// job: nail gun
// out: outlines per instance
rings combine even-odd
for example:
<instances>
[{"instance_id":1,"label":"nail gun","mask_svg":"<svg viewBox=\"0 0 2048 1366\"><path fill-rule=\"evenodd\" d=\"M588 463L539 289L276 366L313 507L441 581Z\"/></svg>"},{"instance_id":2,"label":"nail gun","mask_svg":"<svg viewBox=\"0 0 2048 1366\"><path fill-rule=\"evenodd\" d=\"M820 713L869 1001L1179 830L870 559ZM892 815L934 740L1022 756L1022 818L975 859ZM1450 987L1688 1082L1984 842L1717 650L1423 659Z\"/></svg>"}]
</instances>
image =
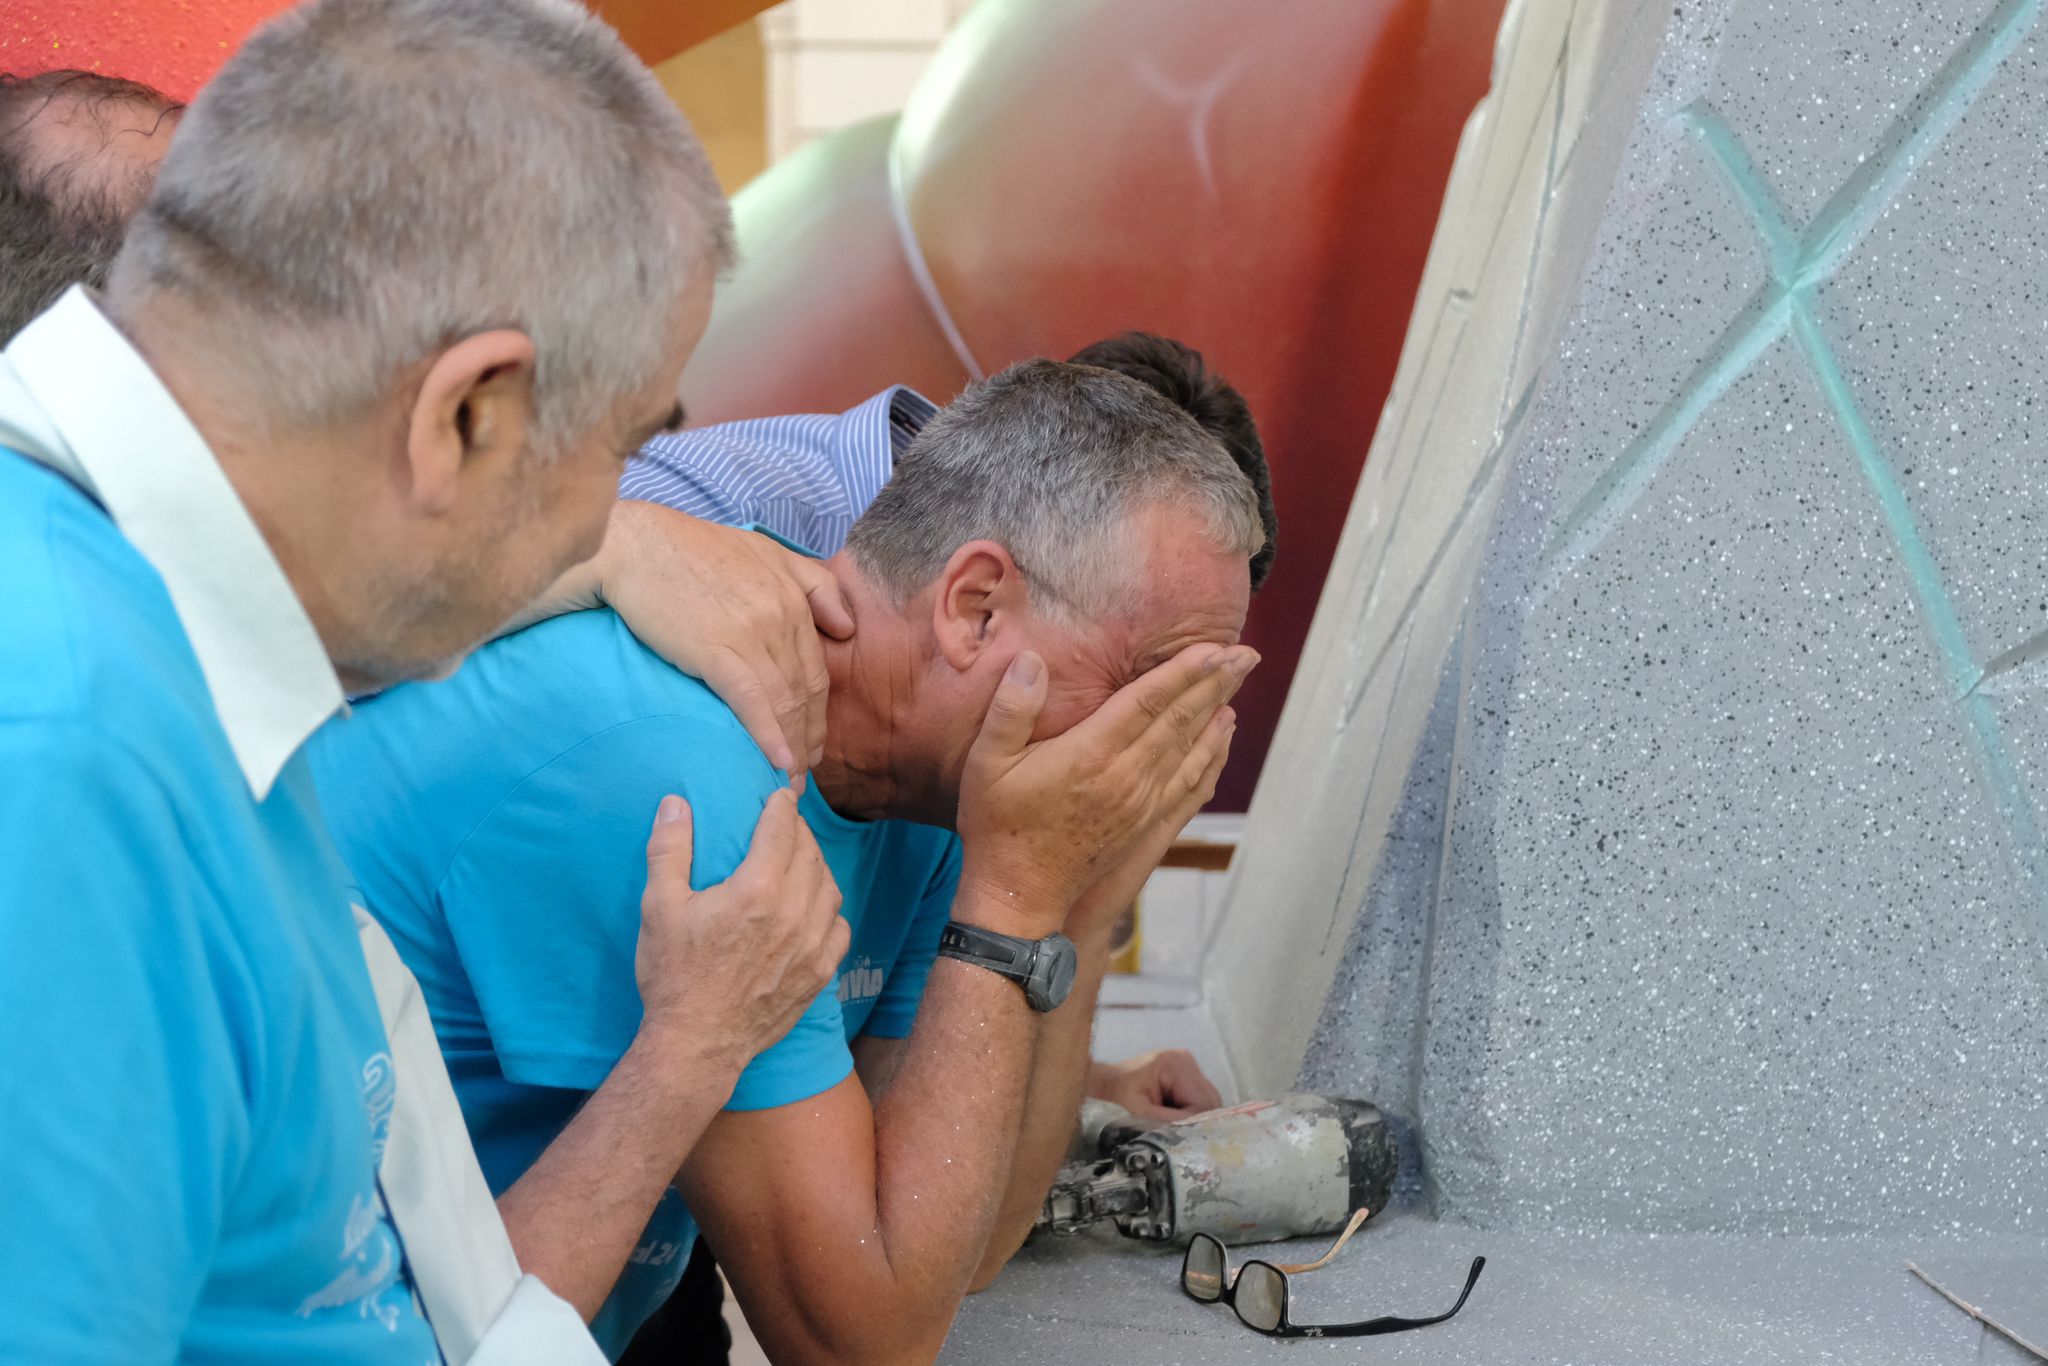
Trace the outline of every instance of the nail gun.
<instances>
[{"instance_id":1,"label":"nail gun","mask_svg":"<svg viewBox=\"0 0 2048 1366\"><path fill-rule=\"evenodd\" d=\"M1356 1208L1383 1209L1398 1166L1397 1149L1381 1112L1364 1102L1306 1094L1291 1094L1204 1113L1154 1127L1111 1105L1084 1112L1083 1131L1099 1124L1093 1156L1063 1166L1034 1227L1065 1235L1110 1219L1126 1236L1163 1242L1207 1232L1225 1241L1269 1241L1342 1229Z\"/></svg>"}]
</instances>

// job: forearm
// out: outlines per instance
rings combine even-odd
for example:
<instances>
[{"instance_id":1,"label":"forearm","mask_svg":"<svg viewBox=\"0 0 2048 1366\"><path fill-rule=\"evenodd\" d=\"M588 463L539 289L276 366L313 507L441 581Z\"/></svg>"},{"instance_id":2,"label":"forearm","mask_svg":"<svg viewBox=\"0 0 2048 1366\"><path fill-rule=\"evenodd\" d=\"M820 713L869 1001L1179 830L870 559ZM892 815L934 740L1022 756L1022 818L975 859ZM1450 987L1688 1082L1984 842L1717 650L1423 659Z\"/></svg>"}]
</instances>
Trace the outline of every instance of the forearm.
<instances>
[{"instance_id":1,"label":"forearm","mask_svg":"<svg viewBox=\"0 0 2048 1366\"><path fill-rule=\"evenodd\" d=\"M1077 942L1079 961L1076 981L1067 1001L1059 1009L1041 1018L1018 1142L1013 1156L1007 1187L973 1283L975 1291L986 1287L1028 1236L1049 1188L1067 1154L1088 1080L1093 1016L1110 955L1108 927Z\"/></svg>"},{"instance_id":2,"label":"forearm","mask_svg":"<svg viewBox=\"0 0 2048 1366\"><path fill-rule=\"evenodd\" d=\"M780 1249L781 1286L763 1325L763 1342L776 1362L899 1362L931 1359L937 1353L989 1236L1004 1191L1028 1082L1037 1021L1018 986L983 968L943 958L933 963L912 1033L887 1088L872 1103L872 1202L856 1198L840 1206L830 1229L806 1228L803 1244ZM831 1245L829 1269L813 1264L819 1242ZM956 918L975 919L965 895L954 904ZM734 1275L744 1304L752 1287ZM999 916L978 920L995 929Z\"/></svg>"},{"instance_id":3,"label":"forearm","mask_svg":"<svg viewBox=\"0 0 2048 1366\"><path fill-rule=\"evenodd\" d=\"M498 1206L522 1268L535 1275L589 1320L609 1295L662 1196L693 1145L730 1096L740 1063L707 1052L690 1041L675 1043L644 1030L605 1081L531 1168L498 1199Z\"/></svg>"}]
</instances>

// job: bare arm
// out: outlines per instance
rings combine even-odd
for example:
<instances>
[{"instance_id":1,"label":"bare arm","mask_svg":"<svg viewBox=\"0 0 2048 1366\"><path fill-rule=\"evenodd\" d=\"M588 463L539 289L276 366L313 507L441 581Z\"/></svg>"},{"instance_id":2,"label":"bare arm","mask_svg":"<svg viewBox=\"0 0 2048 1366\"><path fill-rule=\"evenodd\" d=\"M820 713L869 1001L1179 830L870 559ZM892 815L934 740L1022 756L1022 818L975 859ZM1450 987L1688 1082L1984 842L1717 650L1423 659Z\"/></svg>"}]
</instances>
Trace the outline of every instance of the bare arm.
<instances>
[{"instance_id":1,"label":"bare arm","mask_svg":"<svg viewBox=\"0 0 2048 1366\"><path fill-rule=\"evenodd\" d=\"M677 1169L726 1099L747 1060L787 1030L832 976L849 940L837 893L810 833L797 816L794 795L785 788L766 805L747 856L731 878L698 894L689 890L693 832L687 806L674 796L664 800L648 847L649 872L636 965L644 1009L642 1025L630 1048L560 1136L497 1202L521 1265L589 1319L601 1308Z\"/></svg>"},{"instance_id":2,"label":"bare arm","mask_svg":"<svg viewBox=\"0 0 2048 1366\"><path fill-rule=\"evenodd\" d=\"M1093 1019L1101 982L1110 958L1107 933L1076 941L1080 967L1068 1002L1042 1021L1019 1138L1000 1209L971 1281L971 1291L984 1290L1026 1239L1070 1146L1084 1092Z\"/></svg>"},{"instance_id":3,"label":"bare arm","mask_svg":"<svg viewBox=\"0 0 2048 1366\"><path fill-rule=\"evenodd\" d=\"M1079 951L1079 972L1067 1005L1042 1020L1020 1135L1001 1209L972 1284L976 1291L987 1287L1027 1237L1067 1153L1090 1072L1090 1046L1096 1002L1110 956L1109 945L1116 917L1131 903L1188 821L1212 798L1234 733L1235 715L1227 705L1217 712L1201 744L1188 756L1190 766L1206 761L1185 797L1162 817L1119 867L1100 880L1070 911L1064 927Z\"/></svg>"},{"instance_id":4,"label":"bare arm","mask_svg":"<svg viewBox=\"0 0 2048 1366\"><path fill-rule=\"evenodd\" d=\"M991 1236L1007 1189L1041 1027L1016 984L978 967L943 958L933 964L911 1036L900 1050L868 1050L871 1066L897 1051L895 1072L875 1099L853 1078L811 1101L715 1119L682 1171L682 1187L770 1355L779 1363L929 1360L937 1351ZM1193 653L1143 688L1056 740L1033 746L1027 740L1045 694L1045 679L1007 678L969 763L961 809L964 869L953 917L1005 933L1036 939L1060 927L1105 860L1117 861L1189 793L1182 766L1196 750L1195 778L1208 769L1214 715L1243 673L1218 670ZM1077 1017L1085 1062L1086 1003L1071 998L1052 1015ZM1016 700L1020 686L1032 691L1028 707Z\"/></svg>"},{"instance_id":5,"label":"bare arm","mask_svg":"<svg viewBox=\"0 0 2048 1366\"><path fill-rule=\"evenodd\" d=\"M856 1076L872 1101L878 1100L898 1071L907 1048L907 1039L876 1037L864 1034L855 1038L850 1045L854 1058Z\"/></svg>"},{"instance_id":6,"label":"bare arm","mask_svg":"<svg viewBox=\"0 0 2048 1366\"><path fill-rule=\"evenodd\" d=\"M589 1321L608 1297L677 1168L729 1096L744 1062L683 1040L643 1032L568 1126L497 1203L522 1269L538 1277Z\"/></svg>"},{"instance_id":7,"label":"bare arm","mask_svg":"<svg viewBox=\"0 0 2048 1366\"><path fill-rule=\"evenodd\" d=\"M684 1168L681 1186L764 1346L777 1363L930 1360L937 1352L995 1216L1025 1093L1034 1020L1017 986L977 967L943 960L935 964L899 1070L875 1105L855 1077L812 1100L759 1112L728 1112L715 1119Z\"/></svg>"}]
</instances>

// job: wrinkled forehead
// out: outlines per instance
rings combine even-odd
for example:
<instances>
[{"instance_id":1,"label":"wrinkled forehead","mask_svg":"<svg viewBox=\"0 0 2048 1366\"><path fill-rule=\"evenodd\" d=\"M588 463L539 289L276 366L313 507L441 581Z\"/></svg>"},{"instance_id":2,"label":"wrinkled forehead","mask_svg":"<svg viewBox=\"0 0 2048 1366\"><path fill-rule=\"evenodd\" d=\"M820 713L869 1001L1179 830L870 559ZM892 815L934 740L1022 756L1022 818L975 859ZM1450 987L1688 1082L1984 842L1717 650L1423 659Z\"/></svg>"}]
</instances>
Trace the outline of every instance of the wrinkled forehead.
<instances>
[{"instance_id":1,"label":"wrinkled forehead","mask_svg":"<svg viewBox=\"0 0 2048 1366\"><path fill-rule=\"evenodd\" d=\"M1126 621L1101 624L1112 644L1122 681L1136 678L1196 643L1237 644L1244 629L1250 595L1248 559L1216 547L1198 525L1181 528L1168 527L1145 548Z\"/></svg>"},{"instance_id":2,"label":"wrinkled forehead","mask_svg":"<svg viewBox=\"0 0 2048 1366\"><path fill-rule=\"evenodd\" d=\"M1150 610L1141 612L1131 629L1130 661L1133 677L1166 662L1189 646L1202 643L1233 645L1240 641L1245 624L1249 595L1249 571L1240 560L1237 565L1245 580L1234 592L1227 579L1215 586L1216 591L1201 596L1162 593Z\"/></svg>"}]
</instances>

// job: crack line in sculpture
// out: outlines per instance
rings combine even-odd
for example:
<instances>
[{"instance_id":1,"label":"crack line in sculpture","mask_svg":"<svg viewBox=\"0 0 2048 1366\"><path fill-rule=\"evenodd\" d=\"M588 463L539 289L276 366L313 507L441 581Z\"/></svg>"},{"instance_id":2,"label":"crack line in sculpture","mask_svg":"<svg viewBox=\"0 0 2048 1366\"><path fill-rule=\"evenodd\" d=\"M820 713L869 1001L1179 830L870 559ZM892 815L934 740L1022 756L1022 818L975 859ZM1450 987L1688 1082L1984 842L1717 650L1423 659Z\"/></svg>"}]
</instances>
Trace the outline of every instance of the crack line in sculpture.
<instances>
[{"instance_id":1,"label":"crack line in sculpture","mask_svg":"<svg viewBox=\"0 0 2048 1366\"><path fill-rule=\"evenodd\" d=\"M1813 289L1828 279L1905 183L1922 156L1954 126L2038 15L2044 0L2005 0L1912 101L1880 141L1889 151L1863 164L1839 186L1802 234L1723 117L1703 102L1688 106L1678 117L1709 153L1763 242L1770 281L1753 295L1644 432L1603 472L1563 520L1546 549L1539 596L1592 551L1642 494L1710 404L1728 390L1769 347L1790 331L1799 343L1893 539L1916 604L1948 674L1949 690L1963 711L1988 773L2036 914L2037 946L2048 945L2048 887L2040 877L2048 858L2038 814L1991 702L1975 689L1992 670L1976 665L1945 582L1813 309Z\"/></svg>"},{"instance_id":2,"label":"crack line in sculpture","mask_svg":"<svg viewBox=\"0 0 2048 1366\"><path fill-rule=\"evenodd\" d=\"M1537 386L1532 380L1510 410L1507 421L1473 475L1471 485L1395 619L1394 624L1346 702L1342 725L1350 725L1365 695L1401 631L1414 612L1469 517L1491 487L1497 473L1505 464L1503 458L1527 415Z\"/></svg>"},{"instance_id":3,"label":"crack line in sculpture","mask_svg":"<svg viewBox=\"0 0 2048 1366\"><path fill-rule=\"evenodd\" d=\"M1550 131L1545 158L1544 180L1535 223L1532 229L1520 303L1517 311L1515 333L1509 352L1506 369L1507 384L1503 385L1495 420L1496 431L1504 426L1509 403L1509 391L1518 373L1529 321L1544 240L1557 187L1558 153L1563 134L1564 111L1571 72L1569 35L1561 45L1551 80L1555 88Z\"/></svg>"},{"instance_id":4,"label":"crack line in sculpture","mask_svg":"<svg viewBox=\"0 0 2048 1366\"><path fill-rule=\"evenodd\" d=\"M1391 547L1405 519L1404 514L1421 465L1420 451L1428 449L1438 415L1443 412L1442 394L1457 372L1457 361L1469 332L1469 320L1454 340L1442 367L1435 399L1426 407L1427 416L1413 449L1417 456L1409 461L1404 478L1375 557L1368 588L1362 598L1353 629L1354 639L1362 638L1377 601ZM1561 42L1544 87L1546 91L1556 86L1551 145L1546 152L1545 203L1539 214L1530 252L1530 268L1532 274L1547 210L1547 199L1553 187L1556 136L1560 130L1569 46L1568 38ZM1527 400L1526 388L1520 404L1508 405L1506 393L1514 378L1512 359L1502 391L1502 412L1497 418L1495 454L1511 425L1509 408L1520 408ZM1476 290L1449 290L1424 349L1425 356L1433 353L1436 337L1450 302L1475 300ZM1503 214L1490 239L1473 278L1483 281L1497 253L1508 216ZM1516 181L1527 166L1540 124L1534 121L1522 147L1512 175ZM1407 421L1414 411L1413 405L1403 411L1389 454L1404 450ZM1342 725L1350 724L1365 689L1362 683L1350 696L1342 712ZM1385 643L1375 656L1374 671L1385 654ZM1481 184L1491 165L1490 159L1482 169ZM1489 139L1489 156L1498 139ZM1400 625L1398 618L1393 632L1398 635Z\"/></svg>"}]
</instances>

